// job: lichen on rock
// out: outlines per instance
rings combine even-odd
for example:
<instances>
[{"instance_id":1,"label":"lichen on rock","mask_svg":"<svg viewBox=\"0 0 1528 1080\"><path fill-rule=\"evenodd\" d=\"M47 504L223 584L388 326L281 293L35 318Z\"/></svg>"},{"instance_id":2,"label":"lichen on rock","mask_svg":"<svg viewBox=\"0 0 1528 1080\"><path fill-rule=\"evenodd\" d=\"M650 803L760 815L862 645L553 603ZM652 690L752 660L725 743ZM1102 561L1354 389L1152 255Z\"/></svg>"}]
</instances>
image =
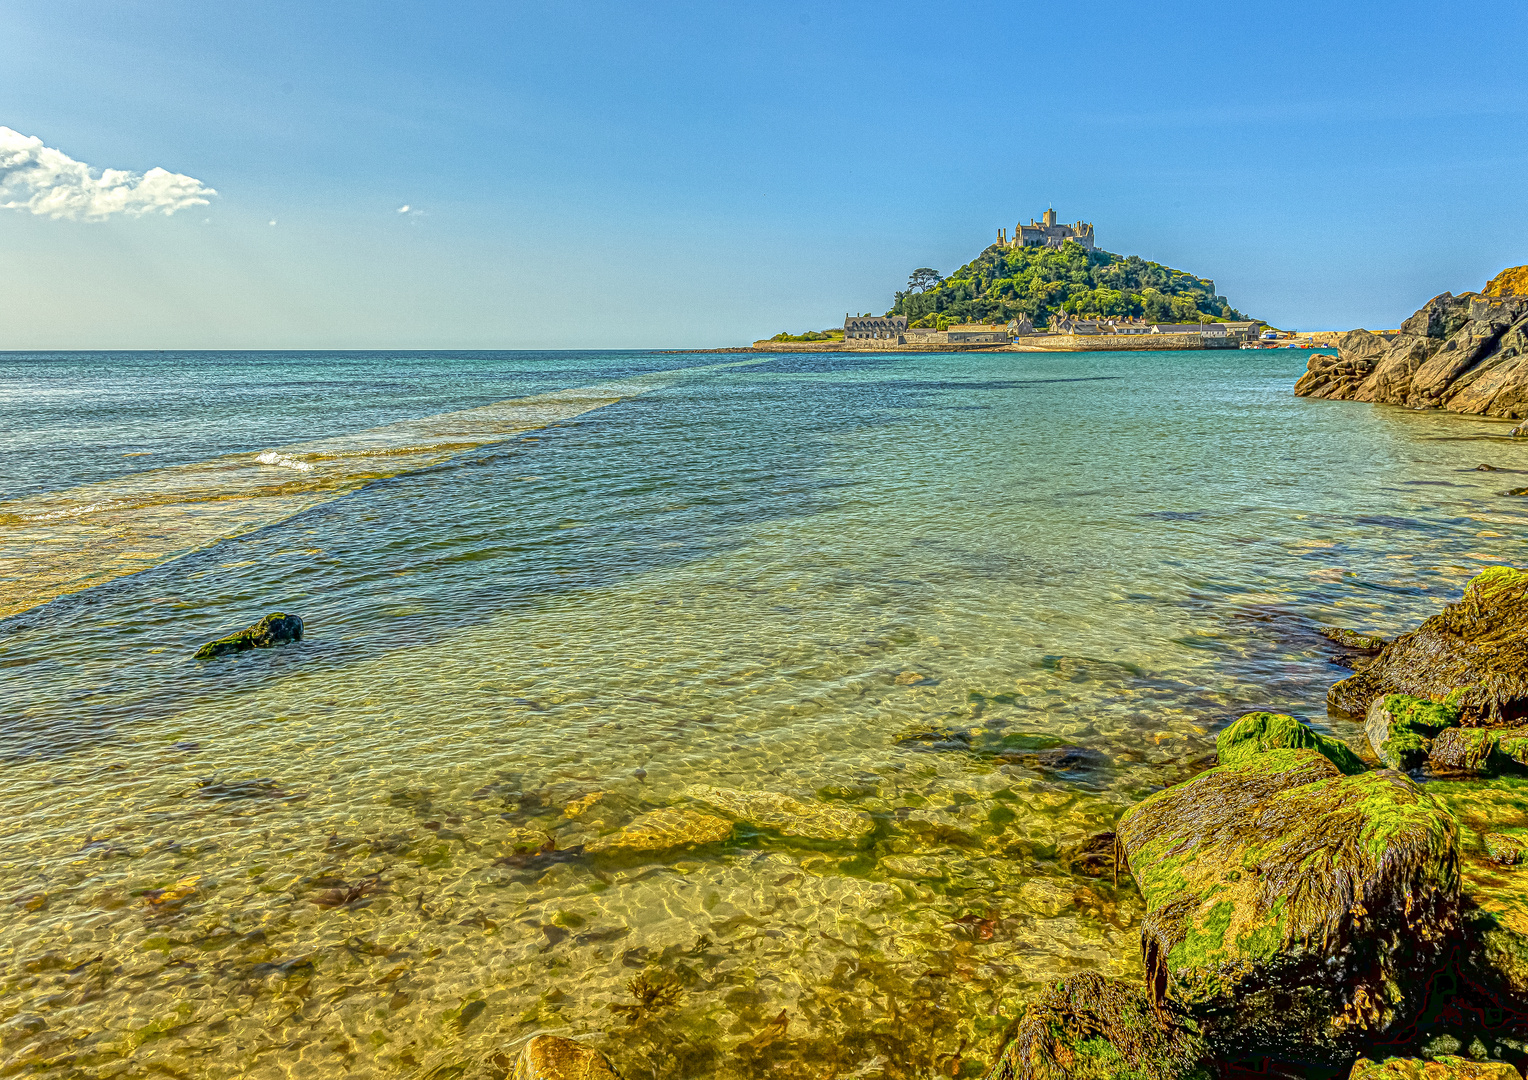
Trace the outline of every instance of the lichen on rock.
<instances>
[{"instance_id":1,"label":"lichen on rock","mask_svg":"<svg viewBox=\"0 0 1528 1080\"><path fill-rule=\"evenodd\" d=\"M251 649L273 646L302 640L304 624L300 616L281 613L271 613L249 627L202 646L195 655L195 659L208 659Z\"/></svg>"},{"instance_id":2,"label":"lichen on rock","mask_svg":"<svg viewBox=\"0 0 1528 1080\"><path fill-rule=\"evenodd\" d=\"M1242 1055L1254 1052L1331 1065L1408 1018L1418 1004L1424 982L1456 928L1459 887L1457 826L1426 792L1400 772L1385 770L1346 776L1320 752L1309 749L1272 749L1244 756L1149 798L1126 813L1118 827L1119 840L1148 907L1142 930L1149 991L1156 1002L1175 1001L1202 1023L1213 1048Z\"/></svg>"},{"instance_id":3,"label":"lichen on rock","mask_svg":"<svg viewBox=\"0 0 1528 1080\"><path fill-rule=\"evenodd\" d=\"M1209 1080L1210 1074L1203 1064L1209 1055L1194 1021L1169 1005L1156 1007L1141 988L1092 973L1077 974L1055 985L1036 1002L1027 1005L988 1080Z\"/></svg>"}]
</instances>

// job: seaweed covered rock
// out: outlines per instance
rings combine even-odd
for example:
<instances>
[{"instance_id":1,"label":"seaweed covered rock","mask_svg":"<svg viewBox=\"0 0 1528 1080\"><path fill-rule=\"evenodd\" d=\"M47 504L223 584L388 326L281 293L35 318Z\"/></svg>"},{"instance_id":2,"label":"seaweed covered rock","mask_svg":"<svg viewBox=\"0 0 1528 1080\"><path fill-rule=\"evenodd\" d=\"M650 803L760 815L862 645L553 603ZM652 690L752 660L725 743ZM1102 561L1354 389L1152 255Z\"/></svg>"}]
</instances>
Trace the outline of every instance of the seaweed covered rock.
<instances>
[{"instance_id":1,"label":"seaweed covered rock","mask_svg":"<svg viewBox=\"0 0 1528 1080\"><path fill-rule=\"evenodd\" d=\"M1141 988L1089 972L1068 978L1052 987L1038 1002L1027 1005L988 1080L1209 1080L1210 1073L1201 1065L1209 1055L1193 1021L1170 1006L1157 1008Z\"/></svg>"},{"instance_id":2,"label":"seaweed covered rock","mask_svg":"<svg viewBox=\"0 0 1528 1080\"><path fill-rule=\"evenodd\" d=\"M516 1059L511 1075L511 1080L620 1080L606 1057L594 1049L578 1042L549 1035L540 1035L530 1040Z\"/></svg>"},{"instance_id":3,"label":"seaweed covered rock","mask_svg":"<svg viewBox=\"0 0 1528 1080\"><path fill-rule=\"evenodd\" d=\"M1367 767L1349 747L1337 739L1319 734L1292 716L1263 712L1245 715L1223 730L1216 738L1217 759L1220 765L1236 764L1253 754L1272 749L1312 749L1319 753L1346 775L1354 775L1365 771Z\"/></svg>"},{"instance_id":4,"label":"seaweed covered rock","mask_svg":"<svg viewBox=\"0 0 1528 1080\"><path fill-rule=\"evenodd\" d=\"M1147 905L1141 940L1153 1001L1173 1001L1203 1025L1203 1036L1218 1053L1258 1053L1317 1064L1334 1065L1412 1016L1458 922L1459 883L1457 829L1453 819L1404 774L1388 769L1349 776L1315 749L1275 749L1247 755L1152 796L1126 813L1117 829L1123 851Z\"/></svg>"},{"instance_id":5,"label":"seaweed covered rock","mask_svg":"<svg viewBox=\"0 0 1528 1080\"><path fill-rule=\"evenodd\" d=\"M1362 652L1378 652L1386 643L1385 639L1377 636L1361 634L1345 628L1329 627L1317 627L1315 632L1344 648Z\"/></svg>"},{"instance_id":6,"label":"seaweed covered rock","mask_svg":"<svg viewBox=\"0 0 1528 1080\"><path fill-rule=\"evenodd\" d=\"M1460 719L1459 710L1451 703L1433 701L1404 694L1387 694L1375 699L1368 708L1365 723L1366 735L1377 757L1390 768L1409 771L1422 765L1431 754L1434 737L1444 730L1458 725Z\"/></svg>"},{"instance_id":7,"label":"seaweed covered rock","mask_svg":"<svg viewBox=\"0 0 1528 1080\"><path fill-rule=\"evenodd\" d=\"M1498 767L1498 736L1496 730L1485 728L1465 728L1453 727L1440 732L1433 742L1428 761L1435 773L1474 776L1494 775Z\"/></svg>"},{"instance_id":8,"label":"seaweed covered rock","mask_svg":"<svg viewBox=\"0 0 1528 1080\"><path fill-rule=\"evenodd\" d=\"M256 648L268 647L302 640L304 625L300 616L272 612L251 626L228 636L203 645L195 655L195 659L207 659Z\"/></svg>"},{"instance_id":9,"label":"seaweed covered rock","mask_svg":"<svg viewBox=\"0 0 1528 1080\"><path fill-rule=\"evenodd\" d=\"M1430 1060L1392 1057L1377 1062L1361 1056L1354 1064L1348 1080L1522 1080L1522 1074L1511 1064L1499 1061L1478 1062L1452 1055L1440 1055Z\"/></svg>"},{"instance_id":10,"label":"seaweed covered rock","mask_svg":"<svg viewBox=\"0 0 1528 1080\"><path fill-rule=\"evenodd\" d=\"M1377 696L1399 694L1440 701L1446 698L1459 708L1463 726L1516 724L1528 721L1528 571L1502 566L1483 571L1468 582L1461 600L1384 647L1370 666L1333 686L1327 695L1330 704L1351 714L1364 714Z\"/></svg>"}]
</instances>

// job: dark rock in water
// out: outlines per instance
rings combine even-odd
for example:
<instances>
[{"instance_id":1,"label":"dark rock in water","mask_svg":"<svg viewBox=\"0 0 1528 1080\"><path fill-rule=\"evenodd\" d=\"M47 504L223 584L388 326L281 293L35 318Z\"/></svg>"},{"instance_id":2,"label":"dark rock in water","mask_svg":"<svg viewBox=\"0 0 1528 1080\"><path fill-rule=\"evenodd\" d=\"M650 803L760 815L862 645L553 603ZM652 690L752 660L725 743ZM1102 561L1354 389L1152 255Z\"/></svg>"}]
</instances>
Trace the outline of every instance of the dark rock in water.
<instances>
[{"instance_id":1,"label":"dark rock in water","mask_svg":"<svg viewBox=\"0 0 1528 1080\"><path fill-rule=\"evenodd\" d=\"M515 1061L509 1080L619 1080L618 1075L607 1058L595 1049L575 1041L549 1035L539 1035L529 1040Z\"/></svg>"},{"instance_id":2,"label":"dark rock in water","mask_svg":"<svg viewBox=\"0 0 1528 1080\"><path fill-rule=\"evenodd\" d=\"M1522 1075L1515 1066L1503 1061L1474 1061L1453 1055L1439 1055L1426 1059L1390 1057L1378 1062L1362 1056L1356 1060L1349 1075L1349 1080L1522 1080Z\"/></svg>"},{"instance_id":3,"label":"dark rock in water","mask_svg":"<svg viewBox=\"0 0 1528 1080\"><path fill-rule=\"evenodd\" d=\"M966 751L971 749L971 735L967 732L942 729L916 733L899 739L895 745L901 748L923 751Z\"/></svg>"},{"instance_id":4,"label":"dark rock in water","mask_svg":"<svg viewBox=\"0 0 1528 1080\"><path fill-rule=\"evenodd\" d=\"M1252 755L1275 749L1311 749L1317 751L1347 776L1365 772L1367 767L1347 745L1332 737L1321 735L1291 716L1264 712L1246 714L1217 735L1216 743L1218 764L1233 765L1248 759Z\"/></svg>"},{"instance_id":5,"label":"dark rock in water","mask_svg":"<svg viewBox=\"0 0 1528 1080\"><path fill-rule=\"evenodd\" d=\"M1457 726L1460 718L1459 710L1454 705L1401 694L1388 694L1374 700L1367 711L1365 723L1366 735L1377 757L1390 768L1408 771L1418 768L1428 759L1432 749L1433 738L1446 729Z\"/></svg>"},{"instance_id":6,"label":"dark rock in water","mask_svg":"<svg viewBox=\"0 0 1528 1080\"><path fill-rule=\"evenodd\" d=\"M1528 496L1528 487L1519 488L1508 490L1505 494L1509 496Z\"/></svg>"},{"instance_id":7,"label":"dark rock in water","mask_svg":"<svg viewBox=\"0 0 1528 1080\"><path fill-rule=\"evenodd\" d=\"M1209 1055L1194 1023L1168 1003L1156 1006L1141 988L1085 972L1056 984L1037 1002L1027 1005L988 1080L1110 1080L1127 1077L1143 1080L1209 1080L1211 1073L1204 1064Z\"/></svg>"},{"instance_id":8,"label":"dark rock in water","mask_svg":"<svg viewBox=\"0 0 1528 1080\"><path fill-rule=\"evenodd\" d=\"M1381 637L1361 634L1348 629L1332 627L1318 627L1316 632L1344 648L1366 652L1378 652L1387 642Z\"/></svg>"},{"instance_id":9,"label":"dark rock in water","mask_svg":"<svg viewBox=\"0 0 1528 1080\"><path fill-rule=\"evenodd\" d=\"M1493 466L1485 463L1482 463L1476 466L1476 471L1499 471L1498 467Z\"/></svg>"},{"instance_id":10,"label":"dark rock in water","mask_svg":"<svg viewBox=\"0 0 1528 1080\"><path fill-rule=\"evenodd\" d=\"M1469 581L1460 600L1384 647L1370 667L1334 685L1328 693L1329 704L1351 714L1364 714L1377 696L1400 693L1431 700L1447 699L1460 709L1462 725L1505 724L1528 720L1528 572L1503 566L1490 568Z\"/></svg>"},{"instance_id":11,"label":"dark rock in water","mask_svg":"<svg viewBox=\"0 0 1528 1080\"><path fill-rule=\"evenodd\" d=\"M1120 842L1148 909L1141 929L1149 992L1157 1003L1173 1000L1198 1022L1211 1049L1240 1058L1250 1054L1334 1066L1411 1019L1458 923L1459 859L1457 823L1425 792L1402 773L1386 770L1347 776L1316 749L1273 749L1247 754L1149 798L1126 813L1118 827Z\"/></svg>"},{"instance_id":12,"label":"dark rock in water","mask_svg":"<svg viewBox=\"0 0 1528 1080\"><path fill-rule=\"evenodd\" d=\"M273 646L301 640L304 627L303 621L300 616L280 613L271 613L253 625L236 633L202 646L194 656L198 659L207 659L256 648Z\"/></svg>"}]
</instances>

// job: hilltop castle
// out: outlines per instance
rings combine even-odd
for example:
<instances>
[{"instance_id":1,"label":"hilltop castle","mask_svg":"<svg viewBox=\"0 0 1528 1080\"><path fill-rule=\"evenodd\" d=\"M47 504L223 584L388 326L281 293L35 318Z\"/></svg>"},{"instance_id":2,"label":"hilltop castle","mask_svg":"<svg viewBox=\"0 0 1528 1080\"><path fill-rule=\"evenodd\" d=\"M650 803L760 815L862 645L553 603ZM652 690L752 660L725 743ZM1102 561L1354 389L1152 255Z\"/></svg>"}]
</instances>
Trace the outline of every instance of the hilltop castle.
<instances>
[{"instance_id":1,"label":"hilltop castle","mask_svg":"<svg viewBox=\"0 0 1528 1080\"><path fill-rule=\"evenodd\" d=\"M1001 247L1017 247L1040 246L1059 248L1069 240L1078 244L1087 250L1095 249L1093 224L1079 221L1070 225L1058 224L1055 210L1051 208L1045 211L1040 222L1031 219L1028 225L1016 224L1012 239L1007 238L1006 230L999 229L997 243Z\"/></svg>"}]
</instances>

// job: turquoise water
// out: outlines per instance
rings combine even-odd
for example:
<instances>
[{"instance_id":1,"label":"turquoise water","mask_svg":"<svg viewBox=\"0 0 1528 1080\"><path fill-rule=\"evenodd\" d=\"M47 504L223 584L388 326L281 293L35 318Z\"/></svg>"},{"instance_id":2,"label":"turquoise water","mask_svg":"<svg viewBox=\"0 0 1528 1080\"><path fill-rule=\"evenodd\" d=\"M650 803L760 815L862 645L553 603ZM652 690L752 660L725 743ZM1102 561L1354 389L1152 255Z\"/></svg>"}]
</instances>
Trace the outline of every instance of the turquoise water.
<instances>
[{"instance_id":1,"label":"turquoise water","mask_svg":"<svg viewBox=\"0 0 1528 1080\"><path fill-rule=\"evenodd\" d=\"M63 1076L499 1076L522 1040L549 1031L599 1044L629 1077L972 1076L995 1055L1004 1026L1032 987L1078 969L1137 974L1139 901L1130 884L1083 872L1070 856L1133 801L1192 770L1226 720L1253 708L1295 712L1362 747L1355 725L1325 712L1324 689L1342 674L1316 625L1395 633L1439 608L1483 565L1528 562L1522 476L1528 452L1500 423L1290 396L1304 352L709 356L637 354L0 355L0 676L5 844L0 859L0 1073ZM701 786L785 797L866 825L865 836L808 838L741 821L724 840L666 850L599 849L636 817L661 809L720 814ZM277 609L305 617L304 642L206 663L190 659L197 646Z\"/></svg>"}]
</instances>

